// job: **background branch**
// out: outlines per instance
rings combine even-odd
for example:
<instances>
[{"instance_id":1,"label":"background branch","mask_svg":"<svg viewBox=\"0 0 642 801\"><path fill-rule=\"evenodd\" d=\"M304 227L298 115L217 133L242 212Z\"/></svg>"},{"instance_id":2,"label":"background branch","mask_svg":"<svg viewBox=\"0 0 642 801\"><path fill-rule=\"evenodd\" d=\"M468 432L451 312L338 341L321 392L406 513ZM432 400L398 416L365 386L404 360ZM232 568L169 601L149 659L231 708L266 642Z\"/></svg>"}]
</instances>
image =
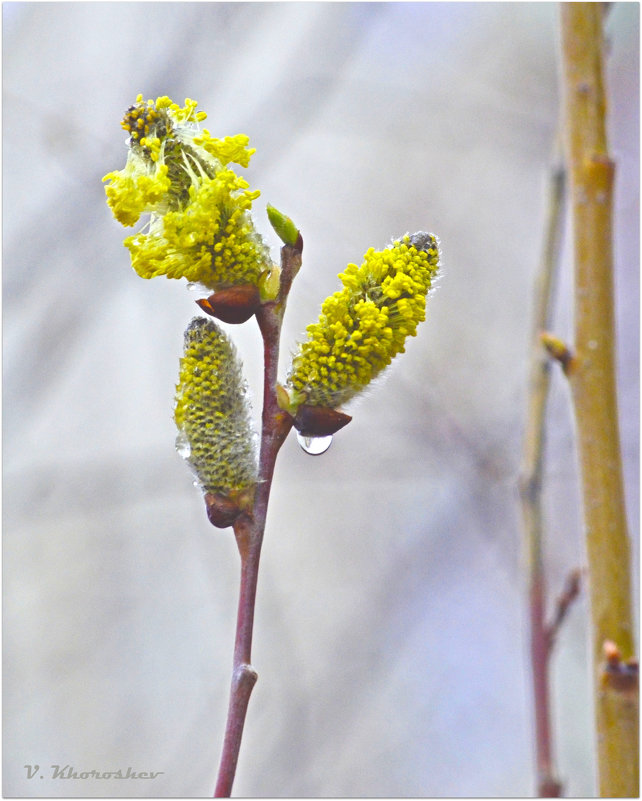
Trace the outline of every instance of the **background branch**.
<instances>
[{"instance_id":1,"label":"background branch","mask_svg":"<svg viewBox=\"0 0 642 801\"><path fill-rule=\"evenodd\" d=\"M599 791L602 796L628 797L638 795L638 692L621 692L609 682L604 659L604 642L614 642L625 660L631 658L634 652L629 544L624 504L615 379L612 226L614 164L608 155L606 133L606 103L603 72L602 4L565 2L561 7L564 96L566 119L566 154L571 183L575 264L575 344L573 369L568 372L576 421L578 454L581 473L588 562L595 692Z\"/></svg>"},{"instance_id":2,"label":"background branch","mask_svg":"<svg viewBox=\"0 0 642 801\"><path fill-rule=\"evenodd\" d=\"M546 630L550 649L554 646L556 638L572 604L579 594L581 584L582 572L580 569L574 569L567 577L563 591L557 598L553 617Z\"/></svg>"},{"instance_id":3,"label":"background branch","mask_svg":"<svg viewBox=\"0 0 642 801\"><path fill-rule=\"evenodd\" d=\"M559 143L556 144L549 180L547 214L543 251L535 285L527 416L525 426L522 467L520 477L520 490L527 558L529 606L531 670L536 741L537 792L539 796L558 797L562 787L555 777L550 719L549 661L552 643L545 621L546 583L543 562L543 542L541 498L545 416L549 390L551 364L540 342L540 332L550 327L553 289L559 254L559 245L565 189L565 173L560 161Z\"/></svg>"}]
</instances>

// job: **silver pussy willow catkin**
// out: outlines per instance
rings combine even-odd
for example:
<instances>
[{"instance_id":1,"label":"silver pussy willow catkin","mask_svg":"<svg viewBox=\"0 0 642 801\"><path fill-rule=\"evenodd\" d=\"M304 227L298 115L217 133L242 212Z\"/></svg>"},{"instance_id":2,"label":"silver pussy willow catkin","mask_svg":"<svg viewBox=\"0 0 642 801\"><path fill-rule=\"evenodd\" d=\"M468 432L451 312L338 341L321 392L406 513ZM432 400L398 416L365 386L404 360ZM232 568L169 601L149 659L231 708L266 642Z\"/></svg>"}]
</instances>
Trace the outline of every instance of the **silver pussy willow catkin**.
<instances>
[{"instance_id":1,"label":"silver pussy willow catkin","mask_svg":"<svg viewBox=\"0 0 642 801\"><path fill-rule=\"evenodd\" d=\"M256 482L257 472L254 439L250 422L249 404L240 364L234 347L226 335L213 321L203 318L194 318L185 332L184 355L180 361L180 372L176 395L175 419L179 432L179 445L205 492L225 495L251 486Z\"/></svg>"}]
</instances>

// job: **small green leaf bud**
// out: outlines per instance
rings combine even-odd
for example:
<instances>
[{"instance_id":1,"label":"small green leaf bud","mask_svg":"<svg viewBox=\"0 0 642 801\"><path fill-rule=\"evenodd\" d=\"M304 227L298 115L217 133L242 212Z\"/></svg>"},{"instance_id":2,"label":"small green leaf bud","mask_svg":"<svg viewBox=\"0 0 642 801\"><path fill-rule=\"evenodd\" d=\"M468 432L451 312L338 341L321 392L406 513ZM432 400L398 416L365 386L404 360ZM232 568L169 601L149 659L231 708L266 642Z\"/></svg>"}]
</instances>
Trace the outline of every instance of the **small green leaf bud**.
<instances>
[{"instance_id":1,"label":"small green leaf bud","mask_svg":"<svg viewBox=\"0 0 642 801\"><path fill-rule=\"evenodd\" d=\"M284 411L285 411L293 417L295 416L299 407L305 402L306 398L305 394L293 390L292 387L285 387L277 382L276 389L277 405Z\"/></svg>"},{"instance_id":2,"label":"small green leaf bud","mask_svg":"<svg viewBox=\"0 0 642 801\"><path fill-rule=\"evenodd\" d=\"M283 214L270 204L267 204L267 212L269 220L273 228L279 237L286 245L295 246L299 237L299 230L290 218Z\"/></svg>"},{"instance_id":3,"label":"small green leaf bud","mask_svg":"<svg viewBox=\"0 0 642 801\"><path fill-rule=\"evenodd\" d=\"M233 345L223 331L210 319L194 318L185 332L184 354L180 362L180 372L176 395L175 419L179 432L177 446L187 459L204 491L214 496L224 496L234 501L240 491L250 489L256 482L257 472L254 441L250 423L249 406L240 364ZM227 508L226 513L230 519L233 515Z\"/></svg>"},{"instance_id":4,"label":"small green leaf bud","mask_svg":"<svg viewBox=\"0 0 642 801\"><path fill-rule=\"evenodd\" d=\"M258 285L261 301L265 303L276 299L279 293L280 287L281 267L274 265L269 269L264 271L259 278Z\"/></svg>"},{"instance_id":5,"label":"small green leaf bud","mask_svg":"<svg viewBox=\"0 0 642 801\"><path fill-rule=\"evenodd\" d=\"M290 395L287 389L280 384L278 382L276 385L276 395L277 403L280 409L289 413L292 409Z\"/></svg>"}]
</instances>

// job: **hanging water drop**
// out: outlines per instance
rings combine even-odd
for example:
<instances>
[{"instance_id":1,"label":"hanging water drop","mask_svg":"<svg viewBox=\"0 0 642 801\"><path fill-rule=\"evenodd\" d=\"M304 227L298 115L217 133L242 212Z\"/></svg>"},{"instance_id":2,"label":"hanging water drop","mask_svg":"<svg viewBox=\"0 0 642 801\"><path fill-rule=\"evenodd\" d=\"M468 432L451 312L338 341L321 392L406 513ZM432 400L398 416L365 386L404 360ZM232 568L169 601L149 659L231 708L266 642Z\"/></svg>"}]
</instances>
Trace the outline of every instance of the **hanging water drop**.
<instances>
[{"instance_id":1,"label":"hanging water drop","mask_svg":"<svg viewBox=\"0 0 642 801\"><path fill-rule=\"evenodd\" d=\"M175 446L178 453L183 459L189 459L191 452L191 448L190 443L184 433L179 433L176 439Z\"/></svg>"},{"instance_id":2,"label":"hanging water drop","mask_svg":"<svg viewBox=\"0 0 642 801\"><path fill-rule=\"evenodd\" d=\"M311 455L320 455L327 451L332 442L332 435L319 437L315 437L305 436L297 432L297 439L302 449L307 453Z\"/></svg>"}]
</instances>

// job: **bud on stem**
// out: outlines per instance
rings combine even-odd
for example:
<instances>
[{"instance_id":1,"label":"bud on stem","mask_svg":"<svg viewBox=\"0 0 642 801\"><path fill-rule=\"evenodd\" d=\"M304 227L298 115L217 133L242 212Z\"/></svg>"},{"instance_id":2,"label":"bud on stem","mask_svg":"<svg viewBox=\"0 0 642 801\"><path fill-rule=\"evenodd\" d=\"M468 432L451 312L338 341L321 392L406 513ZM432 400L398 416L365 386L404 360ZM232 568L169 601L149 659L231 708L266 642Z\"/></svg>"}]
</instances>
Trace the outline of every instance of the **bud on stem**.
<instances>
[{"instance_id":1,"label":"bud on stem","mask_svg":"<svg viewBox=\"0 0 642 801\"><path fill-rule=\"evenodd\" d=\"M299 238L299 230L292 220L274 207L267 203L267 212L269 220L273 228L279 237L286 245L295 246Z\"/></svg>"},{"instance_id":2,"label":"bud on stem","mask_svg":"<svg viewBox=\"0 0 642 801\"><path fill-rule=\"evenodd\" d=\"M238 286L234 286L217 291L206 299L195 300L197 304L206 313L227 323L234 324L240 324L245 322L256 313L261 303L259 288L251 283Z\"/></svg>"},{"instance_id":3,"label":"bud on stem","mask_svg":"<svg viewBox=\"0 0 642 801\"><path fill-rule=\"evenodd\" d=\"M351 416L331 408L320 406L312 406L303 404L298 409L294 419L294 426L303 437L321 437L331 435L335 433L345 426L352 420Z\"/></svg>"}]
</instances>

